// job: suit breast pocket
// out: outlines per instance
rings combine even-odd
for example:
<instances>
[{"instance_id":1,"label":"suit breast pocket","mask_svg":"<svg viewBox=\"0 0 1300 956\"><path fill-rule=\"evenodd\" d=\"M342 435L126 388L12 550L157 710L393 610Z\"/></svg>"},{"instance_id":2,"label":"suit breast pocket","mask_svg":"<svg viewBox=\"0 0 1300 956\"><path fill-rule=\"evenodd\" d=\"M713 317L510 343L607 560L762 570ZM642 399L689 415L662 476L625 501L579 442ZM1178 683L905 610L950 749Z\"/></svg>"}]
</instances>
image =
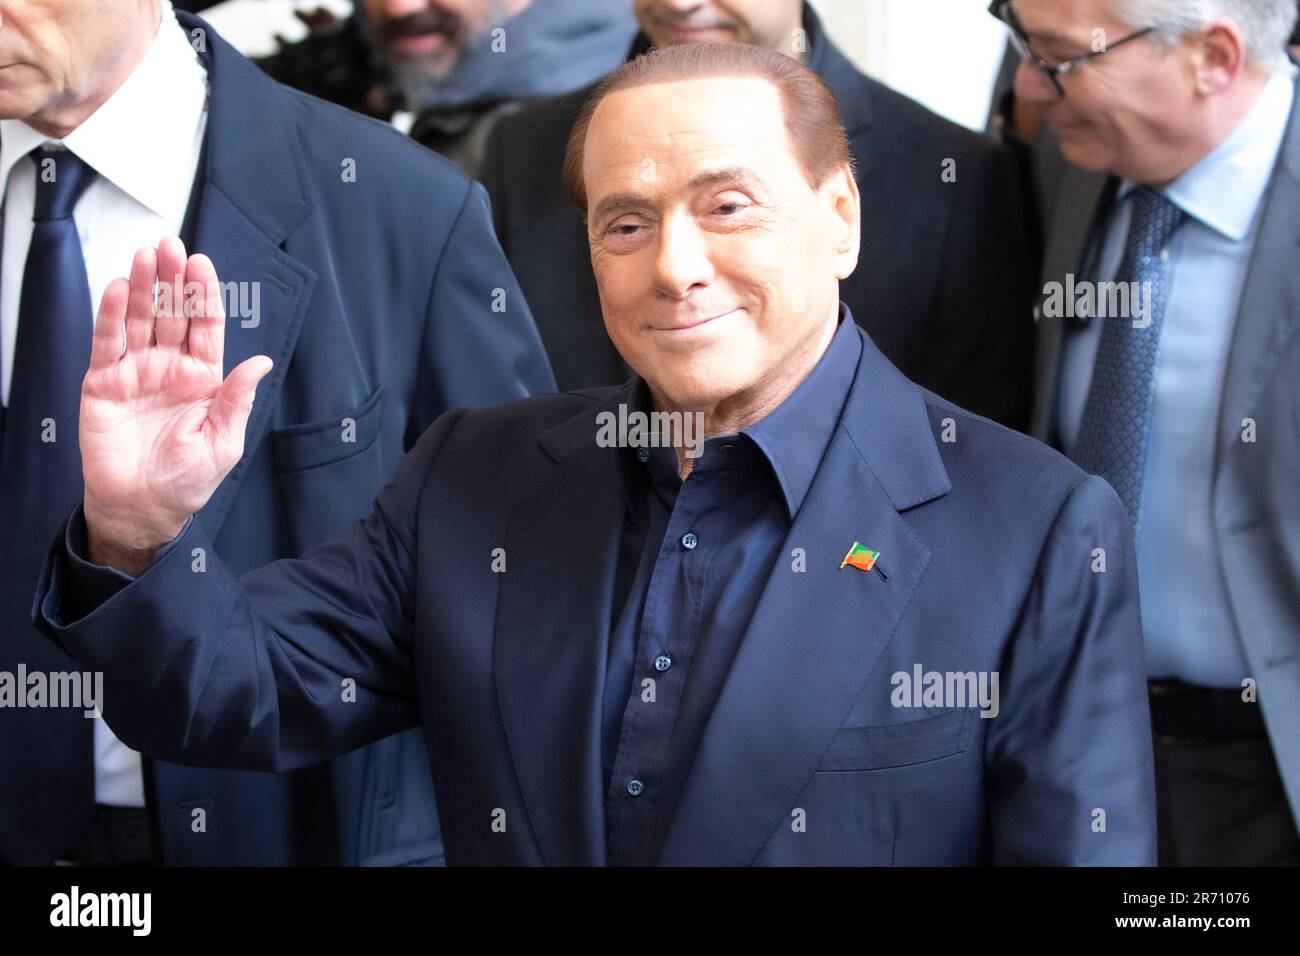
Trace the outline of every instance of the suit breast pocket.
<instances>
[{"instance_id":1,"label":"suit breast pocket","mask_svg":"<svg viewBox=\"0 0 1300 956\"><path fill-rule=\"evenodd\" d=\"M977 712L969 708L949 710L933 716L889 725L840 728L816 770L835 772L877 770L918 765L962 753L969 747Z\"/></svg>"},{"instance_id":2,"label":"suit breast pocket","mask_svg":"<svg viewBox=\"0 0 1300 956\"><path fill-rule=\"evenodd\" d=\"M374 496L390 476L385 473L380 437L383 415L382 383L363 403L328 418L271 430L267 439L282 500L282 510L295 553L301 553L331 537L354 520L369 514Z\"/></svg>"}]
</instances>

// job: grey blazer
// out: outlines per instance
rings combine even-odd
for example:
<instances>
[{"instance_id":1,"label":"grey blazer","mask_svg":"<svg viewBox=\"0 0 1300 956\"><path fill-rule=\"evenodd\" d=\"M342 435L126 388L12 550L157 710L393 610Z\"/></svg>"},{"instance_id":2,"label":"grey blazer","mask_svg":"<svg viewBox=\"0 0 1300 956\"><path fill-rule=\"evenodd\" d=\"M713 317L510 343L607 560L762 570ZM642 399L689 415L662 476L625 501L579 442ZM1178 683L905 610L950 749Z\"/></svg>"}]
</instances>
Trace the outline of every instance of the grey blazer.
<instances>
[{"instance_id":1,"label":"grey blazer","mask_svg":"<svg viewBox=\"0 0 1300 956\"><path fill-rule=\"evenodd\" d=\"M1213 498L1217 548L1236 622L1292 810L1300 823L1300 337L1296 334L1300 311L1300 98L1299 92L1266 196L1260 232L1236 320L1219 415ZM1118 184L1114 177L1084 171L1065 163L1049 133L1034 145L1034 162L1045 240L1042 282L1064 281L1065 273L1080 273L1096 223L1108 210ZM1055 444L1053 416L1064 331L1063 320L1044 317L1039 309L1032 435Z\"/></svg>"}]
</instances>

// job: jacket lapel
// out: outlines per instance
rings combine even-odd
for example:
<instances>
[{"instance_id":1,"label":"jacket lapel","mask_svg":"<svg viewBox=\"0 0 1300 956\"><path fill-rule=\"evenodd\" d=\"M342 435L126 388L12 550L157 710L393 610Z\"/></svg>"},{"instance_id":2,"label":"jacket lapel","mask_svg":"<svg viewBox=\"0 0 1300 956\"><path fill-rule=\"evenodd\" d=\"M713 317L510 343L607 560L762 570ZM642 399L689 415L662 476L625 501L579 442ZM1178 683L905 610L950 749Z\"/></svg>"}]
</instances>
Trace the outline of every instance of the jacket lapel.
<instances>
[{"instance_id":1,"label":"jacket lapel","mask_svg":"<svg viewBox=\"0 0 1300 956\"><path fill-rule=\"evenodd\" d=\"M899 513L948 492L950 486L919 389L894 370L864 334L864 353L843 417L768 581L704 735L659 862L669 865L707 861L723 865L751 864L778 827L785 823L833 736L843 722L885 647L892 639L930 560L930 552ZM879 573L838 566L854 540L880 552ZM794 547L806 550L807 571L795 573L790 562Z\"/></svg>"},{"instance_id":2,"label":"jacket lapel","mask_svg":"<svg viewBox=\"0 0 1300 956\"><path fill-rule=\"evenodd\" d=\"M210 536L218 531L270 422L316 279L315 272L281 248L285 239L312 209L301 178L303 163L294 121L285 108L283 94L265 75L221 39L204 20L179 11L176 16L187 33L202 29L210 89L206 165L192 251L210 256L222 283L256 283L257 300L251 298L252 285L244 285L246 301L259 304L255 316L228 315L223 368L227 372L252 355L266 354L275 361L275 369L261 382L246 433L244 456L198 516ZM248 136L247 103L259 103L258 136Z\"/></svg>"},{"instance_id":3,"label":"jacket lapel","mask_svg":"<svg viewBox=\"0 0 1300 956\"><path fill-rule=\"evenodd\" d=\"M1216 471L1223 468L1229 450L1241 447L1242 420L1255 414L1257 403L1282 355L1294 337L1300 313L1300 272L1294 266L1300 244L1300 142L1300 91L1298 87L1287 133L1282 144L1272 181L1264 199L1264 213L1236 321L1225 381L1219 428Z\"/></svg>"},{"instance_id":4,"label":"jacket lapel","mask_svg":"<svg viewBox=\"0 0 1300 956\"><path fill-rule=\"evenodd\" d=\"M607 399L542 435L538 442L555 465L537 492L510 509L505 542L508 565L499 593L494 642L497 691L505 733L526 808L545 865L603 865L605 861L604 783L601 749L601 722L615 573L624 521L624 502L614 451L596 446L596 414L630 400L627 389L619 389Z\"/></svg>"}]
</instances>

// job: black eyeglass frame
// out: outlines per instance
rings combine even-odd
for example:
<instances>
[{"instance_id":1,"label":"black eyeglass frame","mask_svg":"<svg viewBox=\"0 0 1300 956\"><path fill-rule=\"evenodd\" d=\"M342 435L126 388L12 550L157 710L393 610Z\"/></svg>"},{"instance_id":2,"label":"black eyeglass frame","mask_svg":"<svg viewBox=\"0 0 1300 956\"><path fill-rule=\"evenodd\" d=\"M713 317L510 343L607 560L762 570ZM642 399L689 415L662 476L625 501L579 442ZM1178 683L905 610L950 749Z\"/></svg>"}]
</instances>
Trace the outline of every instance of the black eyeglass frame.
<instances>
[{"instance_id":1,"label":"black eyeglass frame","mask_svg":"<svg viewBox=\"0 0 1300 956\"><path fill-rule=\"evenodd\" d=\"M1008 26L1012 45L1018 55L1027 60L1048 79L1061 97L1066 96L1066 90L1060 79L1061 75L1074 71L1079 67L1124 45L1145 36L1158 29L1158 25L1145 28L1128 35L1098 51L1094 51L1072 58L1054 66L1032 51L1029 45L1029 36L1010 4L1012 0L992 0L988 9L991 15Z\"/></svg>"}]
</instances>

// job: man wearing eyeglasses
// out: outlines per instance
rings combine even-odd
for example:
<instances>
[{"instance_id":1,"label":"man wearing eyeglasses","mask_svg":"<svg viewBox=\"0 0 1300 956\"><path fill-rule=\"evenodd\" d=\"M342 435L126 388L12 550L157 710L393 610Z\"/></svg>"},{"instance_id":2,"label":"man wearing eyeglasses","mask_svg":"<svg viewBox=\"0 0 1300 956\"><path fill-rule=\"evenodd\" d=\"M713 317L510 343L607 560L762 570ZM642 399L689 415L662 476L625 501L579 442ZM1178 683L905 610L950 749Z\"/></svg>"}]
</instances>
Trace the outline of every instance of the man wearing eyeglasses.
<instances>
[{"instance_id":1,"label":"man wearing eyeglasses","mask_svg":"<svg viewBox=\"0 0 1300 956\"><path fill-rule=\"evenodd\" d=\"M1283 53L1298 13L1293 0L1000 0L991 10L1007 24L1022 59L1014 80L1017 104L1041 110L1049 128L1035 145L1046 240L1033 432L1114 485L1135 523L1156 760L1160 863L1168 865L1300 863L1300 592L1300 402L1295 384L1300 376L1300 117L1295 108L1295 68Z\"/></svg>"}]
</instances>

